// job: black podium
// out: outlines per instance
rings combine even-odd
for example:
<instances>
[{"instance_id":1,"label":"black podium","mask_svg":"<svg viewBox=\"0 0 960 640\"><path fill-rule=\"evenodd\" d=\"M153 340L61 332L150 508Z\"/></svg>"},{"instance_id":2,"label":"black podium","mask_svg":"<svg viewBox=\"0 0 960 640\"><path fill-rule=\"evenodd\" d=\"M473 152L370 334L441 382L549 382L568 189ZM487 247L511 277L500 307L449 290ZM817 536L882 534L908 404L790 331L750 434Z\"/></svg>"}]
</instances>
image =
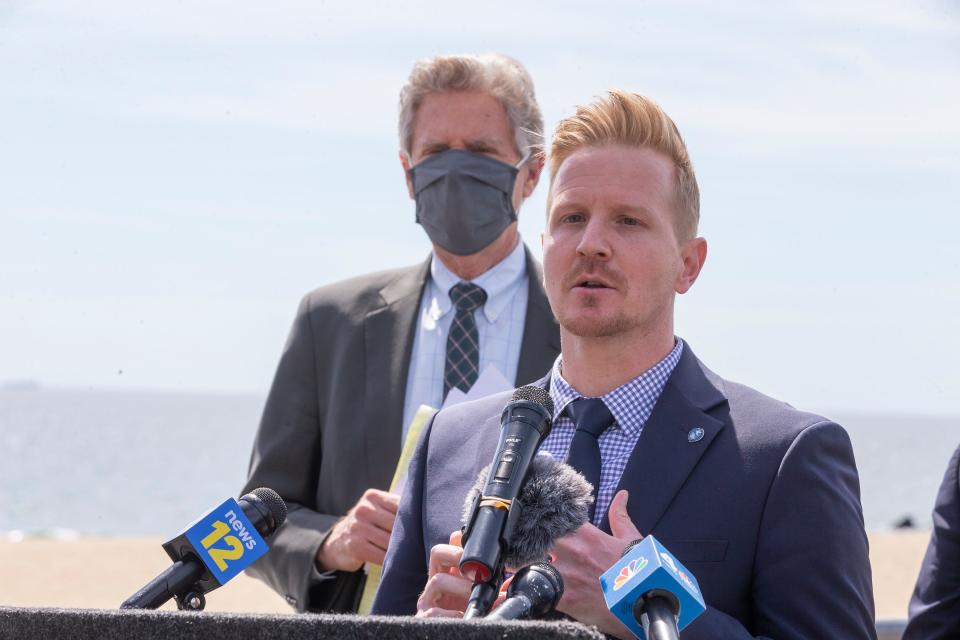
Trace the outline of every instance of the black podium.
<instances>
[{"instance_id":1,"label":"black podium","mask_svg":"<svg viewBox=\"0 0 960 640\"><path fill-rule=\"evenodd\" d=\"M288 614L241 614L175 611L18 608L0 607L0 639L36 638L88 640L276 640L312 640L323 639L366 640L421 639L442 640L529 640L546 639L569 640L603 640L604 636L594 629L572 622L495 622L343 615Z\"/></svg>"},{"instance_id":2,"label":"black podium","mask_svg":"<svg viewBox=\"0 0 960 640\"><path fill-rule=\"evenodd\" d=\"M428 639L435 640L603 640L605 636L594 629L574 622L507 622L401 618L371 616L298 614L240 614L178 611L16 608L0 606L0 640L69 638L79 640L123 639L128 640L275 640L315 640L319 639L372 640ZM879 640L899 640L903 629L903 621L883 621L877 624Z\"/></svg>"}]
</instances>

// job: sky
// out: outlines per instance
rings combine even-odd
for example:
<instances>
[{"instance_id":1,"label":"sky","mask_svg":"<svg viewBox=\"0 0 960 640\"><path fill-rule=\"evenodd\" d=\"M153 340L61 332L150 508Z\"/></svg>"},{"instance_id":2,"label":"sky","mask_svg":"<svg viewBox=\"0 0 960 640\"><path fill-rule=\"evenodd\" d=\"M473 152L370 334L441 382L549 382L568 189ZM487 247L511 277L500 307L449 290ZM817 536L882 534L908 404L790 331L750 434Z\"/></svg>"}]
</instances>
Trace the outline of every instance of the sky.
<instances>
[{"instance_id":1,"label":"sky","mask_svg":"<svg viewBox=\"0 0 960 640\"><path fill-rule=\"evenodd\" d=\"M695 289L678 300L677 331L713 371L810 410L953 415L960 382L960 256L960 8L954 1L750 3L746 2L436 3L410 2L35 2L0 0L0 383L31 380L48 387L175 390L266 393L300 296L312 289L350 276L423 261L430 250L406 191L397 153L397 96L414 60L442 53L501 51L522 60L532 74L549 133L561 118L611 87L638 91L658 101L676 121L689 146L702 193L700 233L709 240L709 258ZM546 181L520 211L522 236L537 256L544 218Z\"/></svg>"}]
</instances>

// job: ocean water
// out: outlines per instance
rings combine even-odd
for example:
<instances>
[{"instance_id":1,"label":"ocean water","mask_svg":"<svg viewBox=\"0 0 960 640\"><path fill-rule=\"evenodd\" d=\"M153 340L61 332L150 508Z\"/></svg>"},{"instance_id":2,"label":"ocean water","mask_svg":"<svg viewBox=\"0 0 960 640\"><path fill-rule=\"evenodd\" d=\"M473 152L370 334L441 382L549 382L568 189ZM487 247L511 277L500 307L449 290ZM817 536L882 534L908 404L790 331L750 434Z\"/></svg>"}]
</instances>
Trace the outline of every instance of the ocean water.
<instances>
[{"instance_id":1,"label":"ocean water","mask_svg":"<svg viewBox=\"0 0 960 640\"><path fill-rule=\"evenodd\" d=\"M263 396L63 390L0 390L0 532L21 531L29 535L64 530L81 534L171 536L228 496L237 496L244 484L250 449L264 400ZM919 527L928 527L936 491L952 451L960 444L960 418L851 414L829 414L846 427L851 436L860 473L864 514L868 529L885 530L902 517L910 516Z\"/></svg>"},{"instance_id":2,"label":"ocean water","mask_svg":"<svg viewBox=\"0 0 960 640\"><path fill-rule=\"evenodd\" d=\"M204 395L198 394L46 390L38 391L0 391L0 531L21 530L29 533L63 528L85 534L122 535L172 535L231 495L236 497L244 486L252 441L262 408L263 398L255 395Z\"/></svg>"}]
</instances>

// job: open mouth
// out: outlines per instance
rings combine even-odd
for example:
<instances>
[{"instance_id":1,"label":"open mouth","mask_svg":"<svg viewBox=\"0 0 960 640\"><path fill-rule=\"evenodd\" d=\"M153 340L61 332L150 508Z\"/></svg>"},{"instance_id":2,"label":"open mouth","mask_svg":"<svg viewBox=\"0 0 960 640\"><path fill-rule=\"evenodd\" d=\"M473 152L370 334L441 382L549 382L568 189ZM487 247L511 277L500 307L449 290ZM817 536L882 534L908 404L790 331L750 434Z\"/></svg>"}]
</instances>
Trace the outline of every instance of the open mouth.
<instances>
[{"instance_id":1,"label":"open mouth","mask_svg":"<svg viewBox=\"0 0 960 640\"><path fill-rule=\"evenodd\" d=\"M611 287L600 281L596 280L584 279L586 280L579 281L575 286L579 288L596 289L606 289Z\"/></svg>"}]
</instances>

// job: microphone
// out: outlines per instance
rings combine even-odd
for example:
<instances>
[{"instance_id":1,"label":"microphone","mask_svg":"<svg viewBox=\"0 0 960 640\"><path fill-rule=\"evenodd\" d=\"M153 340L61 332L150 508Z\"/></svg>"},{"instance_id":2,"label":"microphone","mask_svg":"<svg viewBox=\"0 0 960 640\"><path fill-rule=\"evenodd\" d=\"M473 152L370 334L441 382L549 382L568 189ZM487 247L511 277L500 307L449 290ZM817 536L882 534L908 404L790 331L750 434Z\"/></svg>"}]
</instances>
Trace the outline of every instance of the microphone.
<instances>
[{"instance_id":1,"label":"microphone","mask_svg":"<svg viewBox=\"0 0 960 640\"><path fill-rule=\"evenodd\" d=\"M526 480L513 504L514 511L512 527L502 554L502 566L520 567L548 559L548 552L556 539L575 530L588 521L590 506L593 502L592 487L581 474L565 463L558 461L549 454L537 454L531 463ZM464 504L463 521L466 526L475 511L488 478L490 466L481 471ZM497 583L490 604L494 601L501 585ZM560 585L556 600L562 595L562 582L556 574Z\"/></svg>"},{"instance_id":2,"label":"microphone","mask_svg":"<svg viewBox=\"0 0 960 640\"><path fill-rule=\"evenodd\" d=\"M548 559L548 552L556 539L574 531L589 520L589 510L593 500L591 485L582 475L567 464L559 461L547 453L539 453L533 457L526 479L514 504L518 511L512 532L503 553L504 566L520 567ZM486 466L479 474L474 486L468 494L464 504L462 524L466 526L475 510L475 506L487 481L490 467Z\"/></svg>"},{"instance_id":3,"label":"microphone","mask_svg":"<svg viewBox=\"0 0 960 640\"><path fill-rule=\"evenodd\" d=\"M705 604L696 579L654 536L650 535L627 546L620 560L599 577L607 608L641 640L678 640L679 632L705 611Z\"/></svg>"},{"instance_id":4,"label":"microphone","mask_svg":"<svg viewBox=\"0 0 960 640\"><path fill-rule=\"evenodd\" d=\"M230 498L191 525L179 535L162 546L174 563L120 605L120 609L157 609L171 598L175 598L179 609L202 610L205 605L205 594L224 584L270 550L264 539L273 534L285 521L287 514L286 504L273 489L258 488L236 500Z\"/></svg>"},{"instance_id":5,"label":"microphone","mask_svg":"<svg viewBox=\"0 0 960 640\"><path fill-rule=\"evenodd\" d=\"M462 574L475 583L464 615L465 619L481 616L489 611L503 580L503 564L502 553L512 535L512 531L520 511L514 504L526 477L532 459L538 447L551 430L554 405L547 391L534 385L517 388L501 416L501 432L497 448L484 487L475 500L463 531L464 552L459 567Z\"/></svg>"},{"instance_id":6,"label":"microphone","mask_svg":"<svg viewBox=\"0 0 960 640\"><path fill-rule=\"evenodd\" d=\"M561 575L554 566L546 562L541 562L521 568L515 575L507 590L507 598L485 618L489 620L516 620L541 618L553 611L562 596L564 587Z\"/></svg>"}]
</instances>

